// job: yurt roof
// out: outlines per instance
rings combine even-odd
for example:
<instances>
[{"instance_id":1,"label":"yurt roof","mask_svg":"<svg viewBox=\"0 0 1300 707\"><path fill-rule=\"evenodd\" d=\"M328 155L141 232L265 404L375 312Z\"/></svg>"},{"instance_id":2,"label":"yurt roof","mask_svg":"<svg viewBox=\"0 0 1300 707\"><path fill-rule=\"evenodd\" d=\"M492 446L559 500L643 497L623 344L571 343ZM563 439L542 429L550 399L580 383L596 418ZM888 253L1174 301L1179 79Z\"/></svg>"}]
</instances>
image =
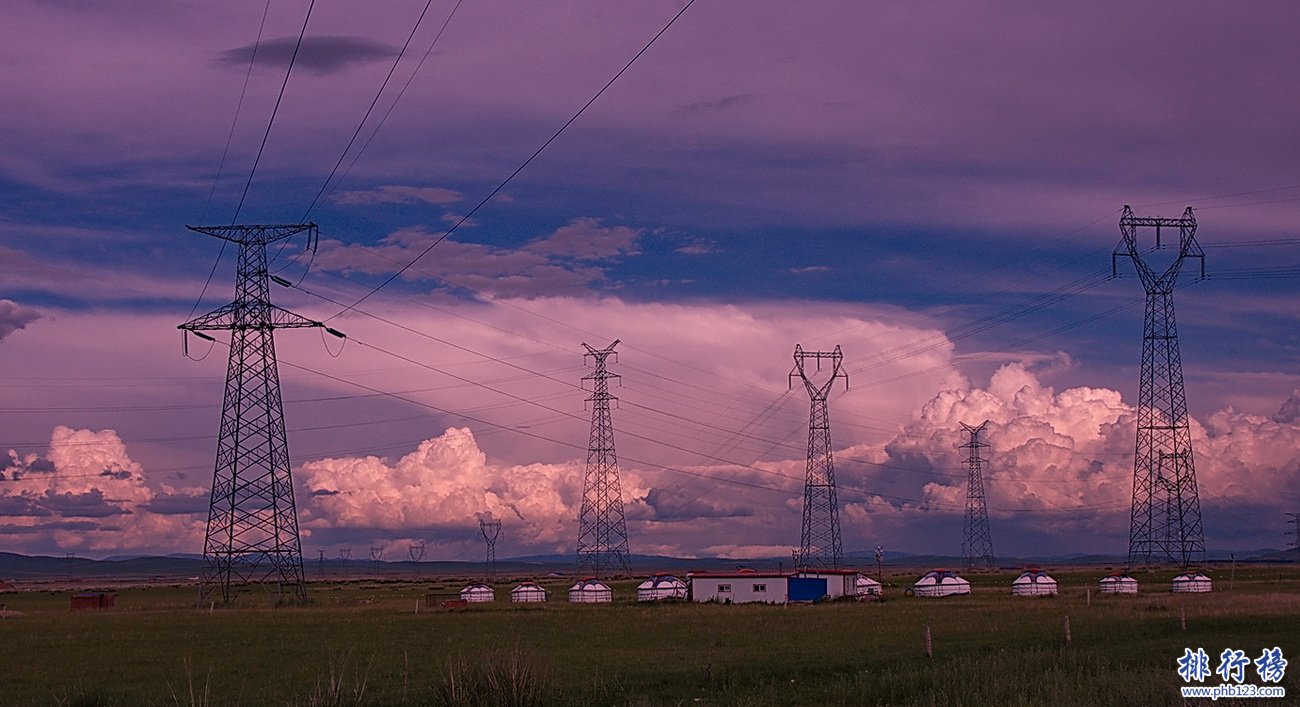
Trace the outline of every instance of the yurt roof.
<instances>
[{"instance_id":1,"label":"yurt roof","mask_svg":"<svg viewBox=\"0 0 1300 707\"><path fill-rule=\"evenodd\" d=\"M865 586L879 585L881 582L862 574L855 575L854 581L856 585L867 585Z\"/></svg>"},{"instance_id":2,"label":"yurt roof","mask_svg":"<svg viewBox=\"0 0 1300 707\"><path fill-rule=\"evenodd\" d=\"M542 587L536 583L531 581L524 581L517 585L514 589L542 589Z\"/></svg>"},{"instance_id":3,"label":"yurt roof","mask_svg":"<svg viewBox=\"0 0 1300 707\"><path fill-rule=\"evenodd\" d=\"M587 591L603 591L611 589L607 585L594 578L584 578L574 585L570 590Z\"/></svg>"},{"instance_id":4,"label":"yurt roof","mask_svg":"<svg viewBox=\"0 0 1300 707\"><path fill-rule=\"evenodd\" d=\"M679 588L686 586L684 582L675 576L666 574L652 576L638 585L638 589L649 589L662 587Z\"/></svg>"},{"instance_id":5,"label":"yurt roof","mask_svg":"<svg viewBox=\"0 0 1300 707\"><path fill-rule=\"evenodd\" d=\"M1015 581L1026 580L1030 582L1036 582L1040 580L1055 581L1046 571L1035 569L1030 569L1023 571Z\"/></svg>"},{"instance_id":6,"label":"yurt roof","mask_svg":"<svg viewBox=\"0 0 1300 707\"><path fill-rule=\"evenodd\" d=\"M968 583L968 581L962 578L952 571L944 569L936 569L928 572L919 579L918 583L929 581L935 583L943 583L947 582L954 583Z\"/></svg>"},{"instance_id":7,"label":"yurt roof","mask_svg":"<svg viewBox=\"0 0 1300 707\"><path fill-rule=\"evenodd\" d=\"M1209 580L1210 578L1202 572L1198 571L1187 571L1174 577L1173 581L1192 581Z\"/></svg>"}]
</instances>

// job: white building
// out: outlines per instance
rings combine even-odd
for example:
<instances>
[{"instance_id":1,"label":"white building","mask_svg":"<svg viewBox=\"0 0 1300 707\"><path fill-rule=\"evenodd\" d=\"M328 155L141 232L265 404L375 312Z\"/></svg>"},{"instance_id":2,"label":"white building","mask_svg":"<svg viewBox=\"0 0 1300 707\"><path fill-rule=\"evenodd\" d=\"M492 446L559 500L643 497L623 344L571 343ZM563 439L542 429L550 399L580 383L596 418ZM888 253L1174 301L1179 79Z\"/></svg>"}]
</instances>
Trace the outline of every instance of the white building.
<instances>
[{"instance_id":1,"label":"white building","mask_svg":"<svg viewBox=\"0 0 1300 707\"><path fill-rule=\"evenodd\" d=\"M971 595L970 583L952 571L943 569L935 569L922 576L912 587L914 596L930 598L960 595Z\"/></svg>"},{"instance_id":2,"label":"white building","mask_svg":"<svg viewBox=\"0 0 1300 707\"><path fill-rule=\"evenodd\" d=\"M637 588L637 601L650 601L680 599L686 599L688 591L686 583L673 575L657 574L639 584Z\"/></svg>"},{"instance_id":3,"label":"white building","mask_svg":"<svg viewBox=\"0 0 1300 707\"><path fill-rule=\"evenodd\" d=\"M594 578L584 578L570 588L568 594L568 600L572 603L612 603L612 591L609 586Z\"/></svg>"},{"instance_id":4,"label":"white building","mask_svg":"<svg viewBox=\"0 0 1300 707\"><path fill-rule=\"evenodd\" d=\"M1212 591L1212 580L1206 575L1198 571L1188 571L1173 577L1171 590L1176 593L1203 593Z\"/></svg>"},{"instance_id":5,"label":"white building","mask_svg":"<svg viewBox=\"0 0 1300 707\"><path fill-rule=\"evenodd\" d=\"M1138 584L1137 580L1122 572L1116 572L1099 580L1099 591L1103 594L1138 594Z\"/></svg>"},{"instance_id":6,"label":"white building","mask_svg":"<svg viewBox=\"0 0 1300 707\"><path fill-rule=\"evenodd\" d=\"M511 590L511 602L526 603L545 602L548 597L548 591L536 583L526 580Z\"/></svg>"},{"instance_id":7,"label":"white building","mask_svg":"<svg viewBox=\"0 0 1300 707\"><path fill-rule=\"evenodd\" d=\"M459 596L461 600L471 603L493 602L495 599L495 591L489 586L482 583L475 583L467 586L461 590Z\"/></svg>"},{"instance_id":8,"label":"white building","mask_svg":"<svg viewBox=\"0 0 1300 707\"><path fill-rule=\"evenodd\" d=\"M693 572L688 574L691 600L697 602L744 603L770 603L807 602L857 595L856 577L861 576L854 570L813 570L793 572L742 570L732 572Z\"/></svg>"},{"instance_id":9,"label":"white building","mask_svg":"<svg viewBox=\"0 0 1300 707\"><path fill-rule=\"evenodd\" d=\"M1027 569L1012 582L1012 595L1017 596L1056 596L1058 592L1058 582L1044 571L1037 569Z\"/></svg>"}]
</instances>

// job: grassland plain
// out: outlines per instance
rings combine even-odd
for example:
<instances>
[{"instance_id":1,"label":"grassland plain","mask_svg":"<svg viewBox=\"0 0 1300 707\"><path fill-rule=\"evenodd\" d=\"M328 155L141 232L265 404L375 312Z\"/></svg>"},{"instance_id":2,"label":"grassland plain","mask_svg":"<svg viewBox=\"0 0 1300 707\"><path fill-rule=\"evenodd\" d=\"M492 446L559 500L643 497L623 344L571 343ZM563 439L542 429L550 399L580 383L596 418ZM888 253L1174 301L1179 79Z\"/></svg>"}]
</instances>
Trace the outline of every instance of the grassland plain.
<instances>
[{"instance_id":1,"label":"grassland plain","mask_svg":"<svg viewBox=\"0 0 1300 707\"><path fill-rule=\"evenodd\" d=\"M312 584L310 606L279 607L257 592L230 607L196 611L194 586L155 586L120 589L113 610L70 612L68 591L28 591L0 596L10 613L0 623L0 704L147 705L703 704L730 705L1182 705L1174 662L1186 647L1202 647L1213 656L1231 646L1256 657L1265 647L1280 646L1293 664L1284 678L1287 700L1248 700L1255 706L1300 703L1300 567L1238 567L1229 590L1228 571L1215 572L1216 592L1206 595L1172 595L1167 590L1171 572L1138 573L1144 592L1136 597L1100 597L1095 590L1101 569L1057 571L1062 596L1045 599L1010 597L1011 573L971 574L974 596L933 600L903 596L901 591L919 572L886 573L891 589L885 602L778 606L752 605L636 604L632 581L615 582L616 602L610 605L569 605L564 601L565 579L549 584L553 600L543 605L513 605L506 601L509 582L497 584L499 602L460 609L415 608L428 592L452 592L462 581L360 580ZM924 627L932 629L933 658L923 652ZM1072 641L1065 644L1064 617L1068 616Z\"/></svg>"}]
</instances>

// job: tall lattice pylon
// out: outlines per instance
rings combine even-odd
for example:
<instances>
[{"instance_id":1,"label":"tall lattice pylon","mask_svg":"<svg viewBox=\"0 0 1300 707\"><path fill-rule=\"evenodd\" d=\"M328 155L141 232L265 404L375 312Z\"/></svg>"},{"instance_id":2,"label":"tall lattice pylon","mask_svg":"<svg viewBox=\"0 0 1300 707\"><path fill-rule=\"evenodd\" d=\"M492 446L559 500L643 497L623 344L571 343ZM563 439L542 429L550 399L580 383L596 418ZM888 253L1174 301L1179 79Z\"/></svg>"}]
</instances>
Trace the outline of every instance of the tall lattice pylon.
<instances>
[{"instance_id":1,"label":"tall lattice pylon","mask_svg":"<svg viewBox=\"0 0 1300 707\"><path fill-rule=\"evenodd\" d=\"M987 461L981 457L980 450L989 448L988 444L980 440L980 435L986 428L986 420L976 427L961 423L961 427L969 434L970 440L959 448L969 450L964 463L968 473L968 484L965 511L965 521L962 548L962 556L966 567L972 569L978 567L992 568L994 564L986 497L983 482L983 463Z\"/></svg>"},{"instance_id":2,"label":"tall lattice pylon","mask_svg":"<svg viewBox=\"0 0 1300 707\"><path fill-rule=\"evenodd\" d=\"M581 380L592 382L591 395L586 399L592 406L591 426L582 500L579 517L579 534L577 548L579 567L595 576L600 576L615 569L630 572L630 563L626 525L616 453L610 403L617 399L608 392L608 379L620 377L607 371L607 361L612 356L616 359L615 348L620 340L616 340L607 347L598 350L585 343L584 362L588 356L594 361L595 370Z\"/></svg>"},{"instance_id":3,"label":"tall lattice pylon","mask_svg":"<svg viewBox=\"0 0 1300 707\"><path fill-rule=\"evenodd\" d=\"M798 568L820 568L839 569L842 565L842 550L837 495L834 473L827 396L836 379L843 379L847 391L848 375L842 368L843 353L838 345L831 352L805 351L797 344L794 351L794 368L788 376L788 382L792 387L794 377L799 376L811 400L805 489L800 550L795 559ZM817 383L808 374L805 363L810 359L816 362L816 371L820 373L823 359L830 362L830 375Z\"/></svg>"},{"instance_id":4,"label":"tall lattice pylon","mask_svg":"<svg viewBox=\"0 0 1300 707\"><path fill-rule=\"evenodd\" d=\"M480 532L486 542L486 551L484 571L486 581L490 583L495 580L496 558L496 544L500 534L502 524L500 520L479 519L479 526Z\"/></svg>"},{"instance_id":5,"label":"tall lattice pylon","mask_svg":"<svg viewBox=\"0 0 1300 707\"><path fill-rule=\"evenodd\" d=\"M1205 549L1181 359L1175 323L1173 292L1185 260L1198 258L1204 277L1204 253L1195 238L1197 224L1190 206L1180 218L1137 217L1126 204L1119 223L1123 238L1112 257L1113 275L1118 273L1118 257L1130 257L1145 288L1146 300L1142 363L1140 378L1128 565L1132 567L1170 562L1184 568L1205 561ZM1162 274L1157 272L1142 258L1137 237L1139 228L1155 228L1155 248L1163 248L1161 229L1179 229L1178 252Z\"/></svg>"},{"instance_id":6,"label":"tall lattice pylon","mask_svg":"<svg viewBox=\"0 0 1300 707\"><path fill-rule=\"evenodd\" d=\"M231 602L236 584L275 583L281 599L306 600L303 565L273 334L274 329L324 327L320 323L270 304L266 246L306 231L311 245L316 241L315 224L290 225L238 225L188 228L239 245L235 299L230 303L177 327L210 340L205 331L229 330L231 339L208 522L203 550L204 562L199 601L204 602L218 592L223 603Z\"/></svg>"}]
</instances>

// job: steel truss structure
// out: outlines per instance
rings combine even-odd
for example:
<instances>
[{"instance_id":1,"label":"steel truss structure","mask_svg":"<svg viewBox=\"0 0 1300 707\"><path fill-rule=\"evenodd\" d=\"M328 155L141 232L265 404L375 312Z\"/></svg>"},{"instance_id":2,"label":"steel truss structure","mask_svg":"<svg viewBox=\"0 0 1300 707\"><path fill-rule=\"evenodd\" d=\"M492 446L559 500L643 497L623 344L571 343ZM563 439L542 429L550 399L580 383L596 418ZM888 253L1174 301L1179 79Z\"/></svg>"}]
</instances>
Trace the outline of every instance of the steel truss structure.
<instances>
[{"instance_id":1,"label":"steel truss structure","mask_svg":"<svg viewBox=\"0 0 1300 707\"><path fill-rule=\"evenodd\" d=\"M275 329L324 328L323 324L270 304L266 246L306 232L311 246L316 242L317 226L311 223L288 225L244 225L187 227L193 231L231 242L239 246L235 297L231 303L179 325L179 329L212 340L205 331L229 331L231 339L208 520L203 550L204 562L200 591L201 604L218 594L222 603L232 602L237 585L254 583L275 584L281 600L306 601L303 564L273 333Z\"/></svg>"},{"instance_id":2,"label":"steel truss structure","mask_svg":"<svg viewBox=\"0 0 1300 707\"><path fill-rule=\"evenodd\" d=\"M1118 274L1118 258L1125 257L1131 259L1146 291L1145 318L1135 454L1128 565L1132 567L1172 563L1184 568L1204 562L1205 548L1180 353L1175 322L1173 293L1185 260L1200 259L1201 277L1205 275L1204 254L1195 237L1197 226L1191 206L1178 218L1139 217L1125 204L1119 224L1123 240L1112 255L1112 275ZM1162 229L1178 229L1179 236L1176 256L1163 273L1158 273L1144 259L1138 245L1139 228L1155 229L1155 248L1163 248Z\"/></svg>"},{"instance_id":3,"label":"steel truss structure","mask_svg":"<svg viewBox=\"0 0 1300 707\"><path fill-rule=\"evenodd\" d=\"M594 361L595 371L581 379L592 383L592 394L585 400L591 404L592 416L582 501L580 509L577 554L580 568L597 577L614 570L630 571L628 540L615 445L610 402L618 399L609 394L609 379L621 377L607 371L607 362L612 356L616 360L615 348L620 340L616 340L604 349L596 349L584 342L584 362L589 357Z\"/></svg>"},{"instance_id":4,"label":"steel truss structure","mask_svg":"<svg viewBox=\"0 0 1300 707\"><path fill-rule=\"evenodd\" d=\"M797 344L794 351L794 368L788 376L788 384L792 387L796 375L802 381L811 401L810 408L806 475L800 548L794 558L797 568L820 568L841 569L843 559L827 400L828 394L836 379L843 379L847 391L849 378L842 367L843 355L838 345L831 352L805 351ZM819 383L813 383L804 364L810 359L816 362L816 371L821 371L822 361L829 361L831 370L829 377Z\"/></svg>"},{"instance_id":5,"label":"steel truss structure","mask_svg":"<svg viewBox=\"0 0 1300 707\"><path fill-rule=\"evenodd\" d=\"M969 450L964 462L968 475L968 484L965 511L965 521L962 548L962 556L966 567L970 569L978 567L992 568L994 564L986 497L984 489L982 466L985 461L980 455L980 450L989 448L988 444L980 441L980 434L986 429L988 419L977 426L960 423L963 430L969 434L970 440L959 448Z\"/></svg>"}]
</instances>

